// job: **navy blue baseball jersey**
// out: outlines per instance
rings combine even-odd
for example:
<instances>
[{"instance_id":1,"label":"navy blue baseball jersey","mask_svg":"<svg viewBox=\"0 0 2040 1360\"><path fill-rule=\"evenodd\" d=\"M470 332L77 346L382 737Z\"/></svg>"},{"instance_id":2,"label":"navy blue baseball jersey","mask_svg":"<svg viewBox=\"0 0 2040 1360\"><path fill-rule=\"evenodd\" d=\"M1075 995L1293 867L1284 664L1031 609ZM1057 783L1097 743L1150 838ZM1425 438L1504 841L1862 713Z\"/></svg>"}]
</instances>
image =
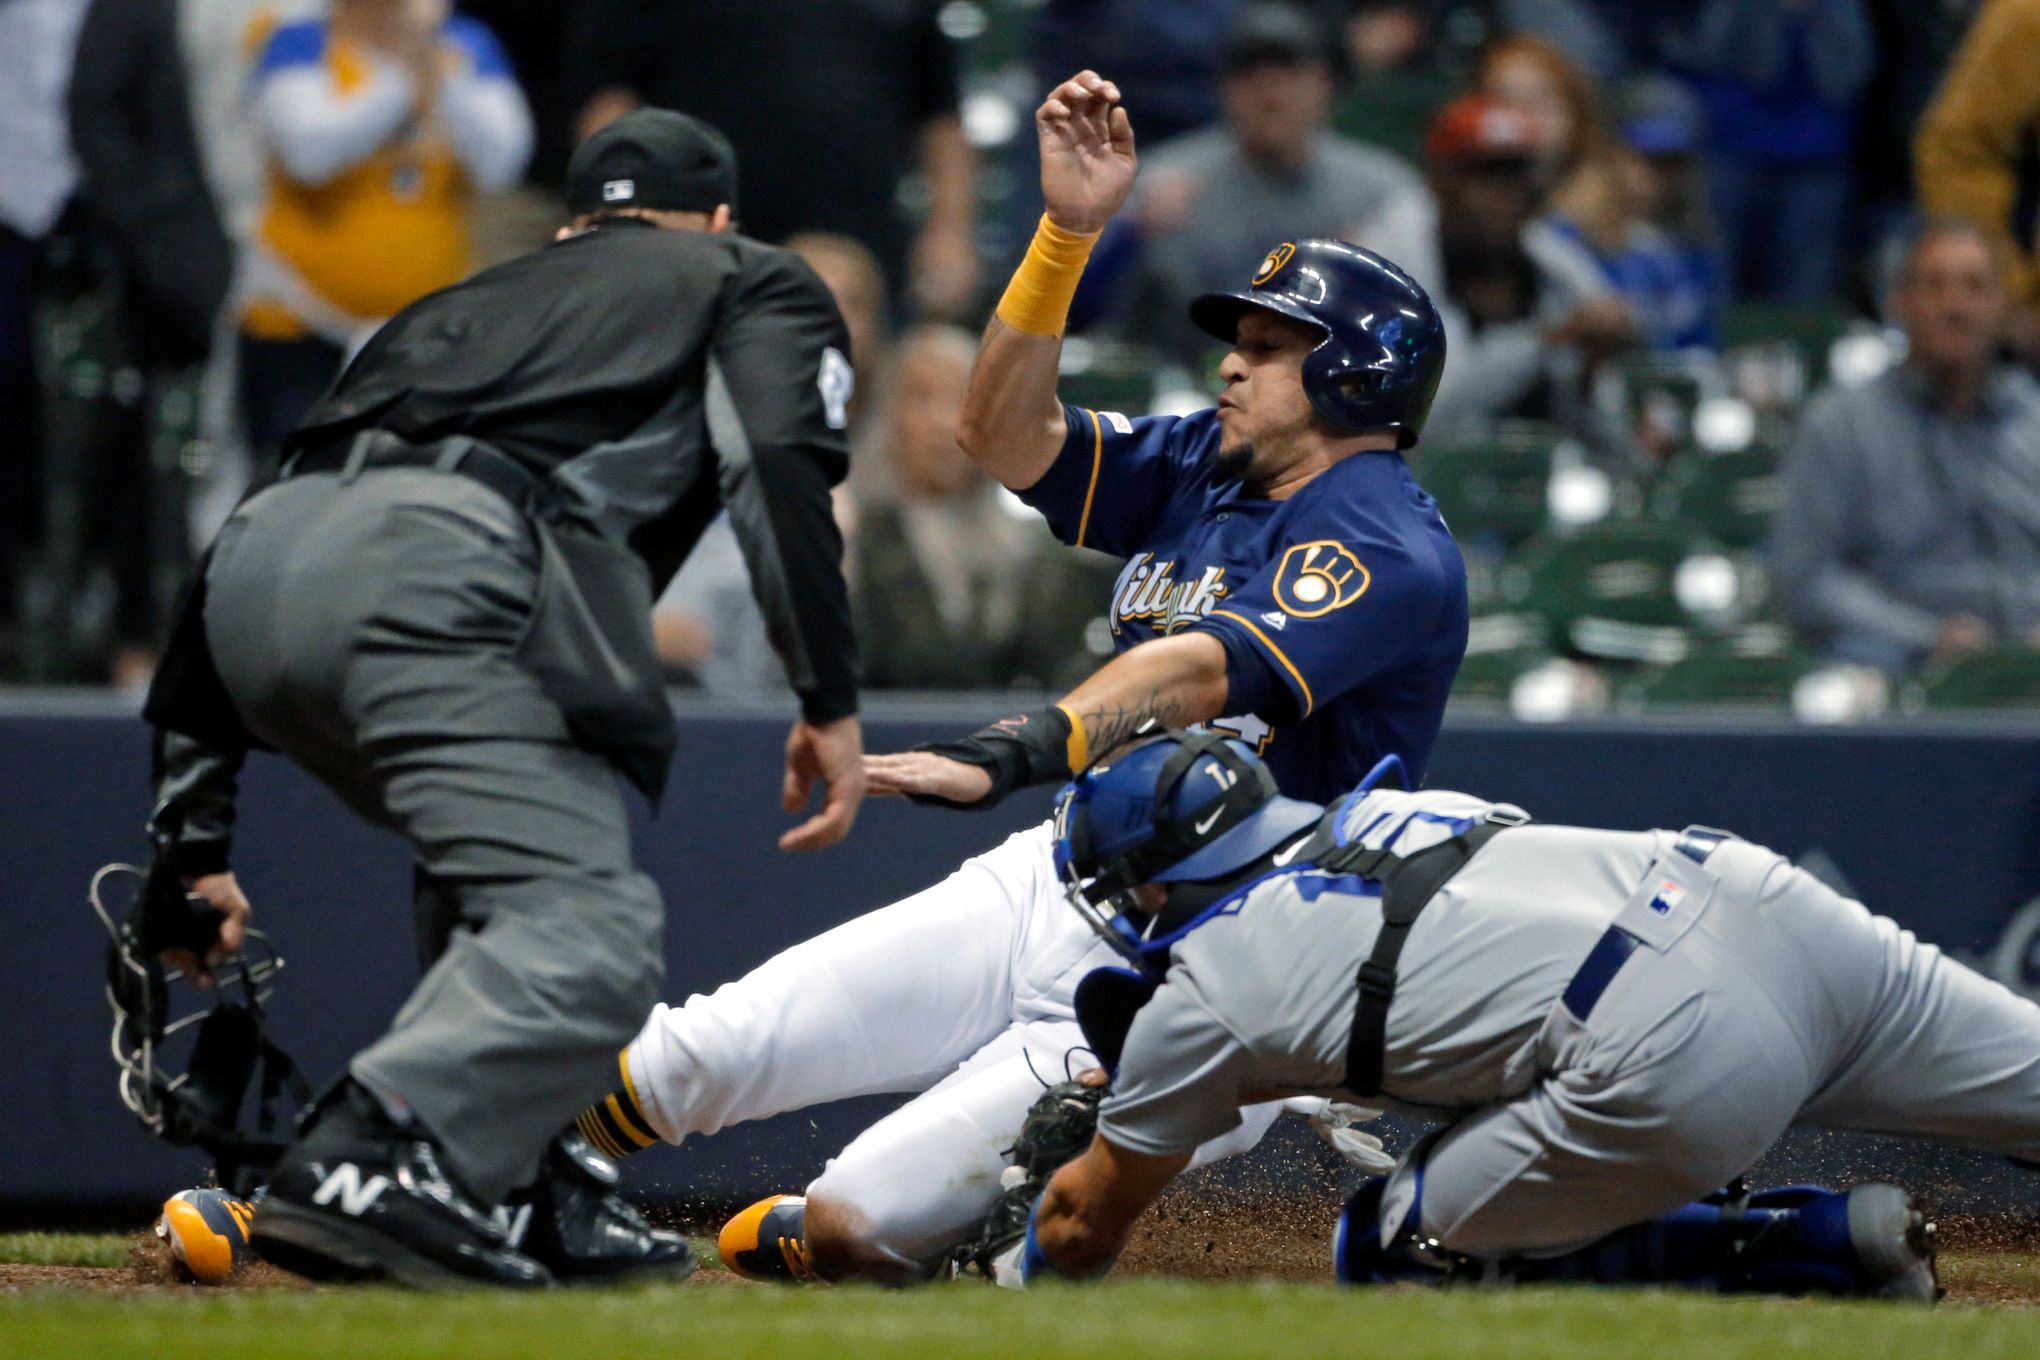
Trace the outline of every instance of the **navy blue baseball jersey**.
<instances>
[{"instance_id":1,"label":"navy blue baseball jersey","mask_svg":"<svg viewBox=\"0 0 2040 1360\"><path fill-rule=\"evenodd\" d=\"M1041 512L1064 542L1124 557L1109 617L1120 651L1157 636L1197 629L1215 634L1227 648L1229 688L1227 715L1212 725L1236 733L1260 752L1286 795L1328 802L1351 789L1384 754L1400 754L1414 780L1422 780L1467 639L1468 609L1464 563L1431 497L1417 485L1399 452L1365 452L1343 459L1283 501L1255 499L1213 467L1221 432L1215 412L1138 418L1065 406L1069 435L1054 465L1022 498Z\"/></svg>"}]
</instances>

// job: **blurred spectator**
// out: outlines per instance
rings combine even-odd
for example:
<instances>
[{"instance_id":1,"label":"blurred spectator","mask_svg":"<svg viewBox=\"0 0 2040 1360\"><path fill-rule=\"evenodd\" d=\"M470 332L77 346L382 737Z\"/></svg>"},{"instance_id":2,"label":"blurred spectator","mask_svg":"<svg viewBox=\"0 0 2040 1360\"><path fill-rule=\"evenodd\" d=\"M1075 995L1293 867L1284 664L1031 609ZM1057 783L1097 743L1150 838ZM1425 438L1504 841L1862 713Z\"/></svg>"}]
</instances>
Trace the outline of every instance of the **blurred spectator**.
<instances>
[{"instance_id":1,"label":"blurred spectator","mask_svg":"<svg viewBox=\"0 0 2040 1360\"><path fill-rule=\"evenodd\" d=\"M234 158L204 145L201 93L242 88L247 71L246 32L265 5L187 0L93 0L81 32L69 97L70 134L81 166L84 213L94 247L97 300L107 308L106 326L92 347L93 357L141 380L118 419L74 422L63 490L81 503L83 517L56 533L80 535L79 545L53 544L52 579L71 589L90 559L107 560L115 592L113 677L116 684L138 685L153 667L159 631L158 598L187 567L191 532L185 521L189 475L210 466L214 447L226 447L230 420L211 430L192 411L226 413L227 381L205 382L219 323L234 280L237 251L212 180L215 167ZM244 183L252 179L253 140L243 136L240 147ZM225 35L238 22L240 41Z\"/></svg>"},{"instance_id":2,"label":"blurred spectator","mask_svg":"<svg viewBox=\"0 0 2040 1360\"><path fill-rule=\"evenodd\" d=\"M1421 60L1434 43L1436 23L1445 6L1433 0L1413 4L1412 0L1359 0L1345 24L1347 51L1356 70L1367 75L1393 72L1409 68Z\"/></svg>"},{"instance_id":3,"label":"blurred spectator","mask_svg":"<svg viewBox=\"0 0 2040 1360\"><path fill-rule=\"evenodd\" d=\"M1612 146L1599 98L1587 73L1554 44L1531 34L1512 34L1496 40L1482 51L1473 82L1476 90L1504 107L1516 111L1525 120L1548 187L1561 185L1582 167L1604 155Z\"/></svg>"},{"instance_id":4,"label":"blurred spectator","mask_svg":"<svg viewBox=\"0 0 2040 1360\"><path fill-rule=\"evenodd\" d=\"M1059 548L1043 524L977 471L956 445L954 430L977 345L974 337L956 327L925 324L902 338L886 371L863 370L879 393L853 457L853 468L876 469L852 500L839 491L837 506L863 646L864 683L870 688L960 688L1063 684L1085 668L1084 626L1098 614L1111 573ZM662 659L716 697L743 701L784 692L784 669L769 645L727 518L717 518L659 603L653 628Z\"/></svg>"},{"instance_id":5,"label":"blurred spectator","mask_svg":"<svg viewBox=\"0 0 2040 1360\"><path fill-rule=\"evenodd\" d=\"M1246 11L1225 43L1224 125L1186 135L1146 158L1132 213L1141 236L1132 309L1140 336L1193 361L1210 349L1210 342L1187 318L1187 303L1199 293L1232 286L1279 238L1339 237L1395 260L1424 283L1438 280L1436 207L1418 172L1388 152L1346 140L1327 129L1336 82L1336 56L1330 35L1307 10L1266 2Z\"/></svg>"},{"instance_id":6,"label":"blurred spectator","mask_svg":"<svg viewBox=\"0 0 2040 1360\"><path fill-rule=\"evenodd\" d=\"M1701 141L1700 113L1689 92L1666 77L1639 80L1627 93L1619 127L1621 145L1584 164L1553 196L1549 221L1592 254L1610 285L1630 306L1644 345L1659 351L1717 348L1719 339L1720 270L1695 153Z\"/></svg>"},{"instance_id":7,"label":"blurred spectator","mask_svg":"<svg viewBox=\"0 0 2040 1360\"><path fill-rule=\"evenodd\" d=\"M1996 362L2008 305L1989 238L1969 224L1947 220L1925 226L1909 251L1889 309L1911 343L1906 361L1863 387L1829 389L1810 403L1783 473L1784 495L1771 546L1773 580L1788 619L1838 658L1897 671L1998 643L2040 645L2040 399L2040 385L2022 369Z\"/></svg>"},{"instance_id":8,"label":"blurred spectator","mask_svg":"<svg viewBox=\"0 0 2040 1360\"><path fill-rule=\"evenodd\" d=\"M1082 68L1094 69L1114 80L1138 121L1136 132L1144 150L1211 124L1219 115L1218 89L1225 39L1248 0L1045 0L1031 20L1029 54L1036 88L1044 93Z\"/></svg>"},{"instance_id":9,"label":"blurred spectator","mask_svg":"<svg viewBox=\"0 0 2040 1360\"><path fill-rule=\"evenodd\" d=\"M2011 340L2029 363L2040 358L2040 259L2036 259L2036 203L2040 203L2040 163L2034 156L2035 137L2040 135L2040 0L1989 0L1964 39L1941 89L1920 123L1915 149L1920 205L1929 214L1958 217L1975 224L1999 249L2016 312L2011 321Z\"/></svg>"},{"instance_id":10,"label":"blurred spectator","mask_svg":"<svg viewBox=\"0 0 2040 1360\"><path fill-rule=\"evenodd\" d=\"M1971 24L1985 3L1981 0L1863 0L1875 37L1877 68L1863 95L1856 139L1856 182L1869 240L1873 245L1909 227L1915 196L1913 150L1915 134Z\"/></svg>"},{"instance_id":11,"label":"blurred spectator","mask_svg":"<svg viewBox=\"0 0 2040 1360\"><path fill-rule=\"evenodd\" d=\"M444 0L334 0L329 19L283 24L270 36L255 70L252 106L270 158L266 195L242 284L240 385L247 435L256 449L270 453L335 376L347 353L380 322L418 297L459 280L471 269L470 210L473 193L506 189L519 179L533 143L530 115L499 44L480 22L447 14Z\"/></svg>"},{"instance_id":12,"label":"blurred spectator","mask_svg":"<svg viewBox=\"0 0 2040 1360\"><path fill-rule=\"evenodd\" d=\"M1456 100L1438 113L1427 139L1427 168L1438 206L1444 288L1432 292L1447 326L1449 358L1427 432L1449 439L1477 434L1496 418L1571 419L1584 373L1599 359L1634 342L1636 331L1627 306L1611 292L1598 264L1581 246L1537 218L1544 142L1521 111L1476 93Z\"/></svg>"},{"instance_id":13,"label":"blurred spectator","mask_svg":"<svg viewBox=\"0 0 2040 1360\"><path fill-rule=\"evenodd\" d=\"M1059 547L1037 516L1023 509L972 464L958 447L955 431L977 346L971 334L952 327L922 327L904 337L867 456L890 457L897 497L860 504L858 564L854 576L865 683L870 688L998 688L1022 683L1053 688L1082 666L1085 621L1099 614L1103 594L1082 588L1073 556Z\"/></svg>"},{"instance_id":14,"label":"blurred spectator","mask_svg":"<svg viewBox=\"0 0 2040 1360\"><path fill-rule=\"evenodd\" d=\"M131 335L154 351L144 364L185 365L204 361L211 348L215 320L227 299L235 267L233 246L208 182L192 112L192 92L200 79L234 76L233 71L190 71L180 57L178 0L94 0L79 40L79 60L70 92L71 130L96 228L110 250L120 276L119 294Z\"/></svg>"},{"instance_id":15,"label":"blurred spectator","mask_svg":"<svg viewBox=\"0 0 2040 1360\"><path fill-rule=\"evenodd\" d=\"M0 145L6 148L5 172L0 172L0 425L7 433L0 452L0 629L10 625L16 613L18 564L25 547L38 536L41 469L34 319L45 270L44 245L72 197L79 175L67 132L64 100L87 0L10 0L0 6Z\"/></svg>"},{"instance_id":16,"label":"blurred spectator","mask_svg":"<svg viewBox=\"0 0 2040 1360\"><path fill-rule=\"evenodd\" d=\"M1704 0L1563 0L1501 0L1495 16L1504 30L1543 38L1599 83L1612 86L1624 78L1657 65L1663 49L1678 38L1680 28Z\"/></svg>"},{"instance_id":17,"label":"blurred spectator","mask_svg":"<svg viewBox=\"0 0 2040 1360\"><path fill-rule=\"evenodd\" d=\"M1803 303L1827 300L1835 290L1850 208L1849 156L1858 100L1874 68L1874 37L1859 0L1706 0L1674 57L1693 83L1708 118L1707 176L1724 247L1724 267L1733 294Z\"/></svg>"},{"instance_id":18,"label":"blurred spectator","mask_svg":"<svg viewBox=\"0 0 2040 1360\"><path fill-rule=\"evenodd\" d=\"M704 117L726 131L744 168L741 229L763 240L781 242L798 231L841 232L874 252L888 278L928 314L955 318L968 308L976 291L975 154L961 127L956 52L937 24L938 0L587 0L575 19L575 52L580 87L588 93L579 128L583 136L642 101ZM900 208L903 175L917 167L927 203L916 231Z\"/></svg>"}]
</instances>

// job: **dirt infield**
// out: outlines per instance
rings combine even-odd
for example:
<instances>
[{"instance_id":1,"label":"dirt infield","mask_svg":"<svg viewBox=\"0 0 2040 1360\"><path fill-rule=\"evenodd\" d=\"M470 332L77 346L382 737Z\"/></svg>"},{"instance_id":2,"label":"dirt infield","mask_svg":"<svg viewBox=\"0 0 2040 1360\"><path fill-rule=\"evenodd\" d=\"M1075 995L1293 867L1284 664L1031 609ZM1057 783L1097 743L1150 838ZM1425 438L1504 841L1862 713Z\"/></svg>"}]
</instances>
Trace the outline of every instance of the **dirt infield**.
<instances>
[{"instance_id":1,"label":"dirt infield","mask_svg":"<svg viewBox=\"0 0 2040 1360\"><path fill-rule=\"evenodd\" d=\"M1222 1281L1271 1280L1320 1283L1329 1277L1328 1246L1337 1204L1276 1193L1196 1185L1168 1194L1139 1224L1119 1269L1125 1275ZM2022 1308L2040 1307L2040 1215L1952 1218L1936 1224L1943 1251L1943 1278L1951 1302ZM0 1294L49 1289L146 1294L195 1289L151 1232L137 1232L129 1239L127 1264L118 1266L0 1264ZM307 1282L259 1262L238 1275L229 1288L249 1290L306 1289ZM712 1265L697 1273L692 1284L701 1287L751 1287ZM705 1224L686 1224L699 1233Z\"/></svg>"}]
</instances>

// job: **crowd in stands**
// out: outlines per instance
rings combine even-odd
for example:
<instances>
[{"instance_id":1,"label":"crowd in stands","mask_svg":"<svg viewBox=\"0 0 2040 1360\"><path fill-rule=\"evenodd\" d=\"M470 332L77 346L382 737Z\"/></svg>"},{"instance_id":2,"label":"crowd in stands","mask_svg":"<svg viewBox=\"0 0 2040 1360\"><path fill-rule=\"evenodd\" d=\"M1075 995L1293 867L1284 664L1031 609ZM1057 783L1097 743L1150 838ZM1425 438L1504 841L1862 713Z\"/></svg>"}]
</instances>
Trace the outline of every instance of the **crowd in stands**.
<instances>
[{"instance_id":1,"label":"crowd in stands","mask_svg":"<svg viewBox=\"0 0 2040 1360\"><path fill-rule=\"evenodd\" d=\"M1038 212L1030 109L1049 84L1089 65L1124 90L1143 156L1137 196L1097 248L1074 309L1065 359L1071 398L1136 415L1203 404L1219 354L1186 318L1189 297L1234 285L1279 237L1341 236L1397 260L1433 293L1452 356L1414 471L1438 495L1474 569L1476 622L1462 692L1537 716L1662 703L1750 703L1839 718L1904 707L2040 701L2040 287L2031 145L2040 128L2040 0L948 0L580 0L556 6L449 0L0 0L0 614L0 681L136 684L147 675L168 604L194 552L367 334L414 298L545 239L558 219L552 190L573 141L641 103L676 106L722 126L740 156L744 231L798 249L838 298L855 348L854 473L837 498L873 689L1055 688L1097 664L1115 562L1056 549L1041 523L964 459L952 433L979 326ZM718 525L660 603L655 634L676 682L739 701L783 690L732 538Z\"/></svg>"}]
</instances>

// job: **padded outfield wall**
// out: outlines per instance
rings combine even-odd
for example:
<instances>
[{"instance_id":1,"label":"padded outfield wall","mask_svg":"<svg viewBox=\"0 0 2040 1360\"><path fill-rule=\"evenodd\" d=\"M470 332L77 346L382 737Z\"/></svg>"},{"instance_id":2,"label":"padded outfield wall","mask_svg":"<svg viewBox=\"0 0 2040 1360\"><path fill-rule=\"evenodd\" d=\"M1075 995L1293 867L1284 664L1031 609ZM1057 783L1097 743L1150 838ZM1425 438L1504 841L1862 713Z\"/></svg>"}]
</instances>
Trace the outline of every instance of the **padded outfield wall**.
<instances>
[{"instance_id":1,"label":"padded outfield wall","mask_svg":"<svg viewBox=\"0 0 2040 1360\"><path fill-rule=\"evenodd\" d=\"M1787 853L1910 928L2040 996L2040 722L1957 723L1916 720L1845 729L1691 719L1532 726L1455 715L1439 745L1431 782L1521 803L1542 820L1638 828L1699 822L1728 827ZM136 1127L115 1099L101 986L101 932L84 904L85 882L102 861L139 856L148 793L145 731L128 708L110 699L0 695L0 955L5 968L0 1099L0 1212L150 1203L202 1171L198 1155L160 1146ZM850 844L815 857L776 852L778 771L785 713L686 707L672 789L658 817L640 816L639 855L669 901L667 996L675 1000L737 975L781 947L924 885L1046 809L1043 791L984 815L870 802ZM290 963L274 1012L281 1038L320 1084L385 1023L417 977L405 855L396 839L358 824L324 791L273 757L255 757L246 776L236 862L258 915ZM649 1195L719 1201L795 1186L888 1101L869 1098L736 1130L678 1151L658 1149L635 1160L633 1186ZM865 729L872 749L892 749L973 726L1002 710L1001 700L963 698L873 707Z\"/></svg>"}]
</instances>

